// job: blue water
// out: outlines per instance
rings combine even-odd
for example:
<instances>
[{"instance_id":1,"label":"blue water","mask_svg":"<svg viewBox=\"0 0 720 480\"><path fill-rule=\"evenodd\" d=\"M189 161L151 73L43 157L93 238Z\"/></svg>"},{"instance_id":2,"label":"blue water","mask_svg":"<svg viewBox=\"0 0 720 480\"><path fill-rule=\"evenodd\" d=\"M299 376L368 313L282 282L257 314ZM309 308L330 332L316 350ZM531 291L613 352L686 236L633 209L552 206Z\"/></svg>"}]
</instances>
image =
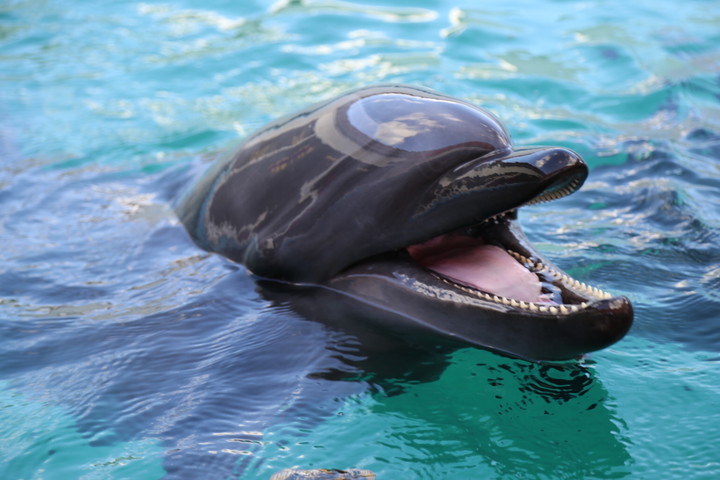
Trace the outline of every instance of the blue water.
<instances>
[{"instance_id":1,"label":"blue water","mask_svg":"<svg viewBox=\"0 0 720 480\"><path fill-rule=\"evenodd\" d=\"M490 1L450 0L346 2L333 0L264 2L219 0L162 2L6 0L0 4L0 479L264 479L284 468L368 468L382 479L575 479L579 478L720 479L720 45L720 7L716 1ZM636 308L636 323L625 340L578 362L534 364L475 349L373 357L352 337L263 297L243 267L196 248L177 221L171 205L192 179L249 133L275 117L351 88L379 82L401 82L426 86L483 105L503 119L517 145L554 144L577 149L591 166L591 178L575 196L522 211L524 229L539 248L579 280L630 296ZM396 365L395 372L378 374L377 364Z\"/></svg>"}]
</instances>

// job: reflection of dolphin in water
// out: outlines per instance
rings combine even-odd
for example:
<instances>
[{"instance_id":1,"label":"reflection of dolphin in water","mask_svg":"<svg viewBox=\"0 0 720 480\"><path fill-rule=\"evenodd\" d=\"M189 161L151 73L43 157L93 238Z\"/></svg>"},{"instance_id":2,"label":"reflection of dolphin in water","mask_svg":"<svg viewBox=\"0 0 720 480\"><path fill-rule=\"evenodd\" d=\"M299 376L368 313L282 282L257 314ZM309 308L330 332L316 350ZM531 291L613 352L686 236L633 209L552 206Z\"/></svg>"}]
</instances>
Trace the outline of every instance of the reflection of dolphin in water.
<instances>
[{"instance_id":1,"label":"reflection of dolphin in water","mask_svg":"<svg viewBox=\"0 0 720 480\"><path fill-rule=\"evenodd\" d=\"M476 350L465 349L456 353L448 370L438 382L411 384L403 394L394 396L376 396L372 412L382 429L375 438L388 438L379 454L386 462L405 461L410 469L406 478L584 478L617 476L632 461L626 445L624 421L616 411L601 378L580 362L538 363L512 361ZM362 431L363 421L351 422L344 438L351 438ZM378 471L378 478L384 478L383 471ZM312 456L305 461L319 461ZM327 429L338 426L331 422Z\"/></svg>"},{"instance_id":2,"label":"reflection of dolphin in water","mask_svg":"<svg viewBox=\"0 0 720 480\"><path fill-rule=\"evenodd\" d=\"M434 382L403 382L403 391L393 395L374 395L371 402L362 404L363 408L343 408L343 416L331 416L313 427L312 442L300 434L301 441L284 440L293 446L279 453L272 445L261 446L254 461L248 461L248 472L258 471L261 466L275 470L297 465L299 458L306 469L312 466L340 467L357 466L375 471L378 478L494 478L509 473L518 478L576 478L618 476L628 472L632 461L627 446L627 430L595 368L576 361L543 363L517 361L475 349L461 349L454 353L443 375ZM372 445L372 456L360 448L342 448L345 442L361 439L361 445ZM270 426L267 438L274 438L274 432L289 432L285 426ZM328 458L328 448L332 445L338 455ZM403 473L398 475L398 465L403 465ZM298 474L295 478L317 478Z\"/></svg>"},{"instance_id":3,"label":"reflection of dolphin in water","mask_svg":"<svg viewBox=\"0 0 720 480\"><path fill-rule=\"evenodd\" d=\"M179 216L198 244L246 265L257 276L316 294L332 312L401 333L450 339L532 359L565 359L608 346L623 337L632 323L632 307L625 297L614 297L574 280L544 260L525 238L517 221L517 210L524 205L556 199L576 191L587 176L587 166L577 154L564 148L513 149L503 126L486 111L458 100L416 88L385 86L361 89L277 121L247 139L235 155L217 165L180 204Z\"/></svg>"}]
</instances>

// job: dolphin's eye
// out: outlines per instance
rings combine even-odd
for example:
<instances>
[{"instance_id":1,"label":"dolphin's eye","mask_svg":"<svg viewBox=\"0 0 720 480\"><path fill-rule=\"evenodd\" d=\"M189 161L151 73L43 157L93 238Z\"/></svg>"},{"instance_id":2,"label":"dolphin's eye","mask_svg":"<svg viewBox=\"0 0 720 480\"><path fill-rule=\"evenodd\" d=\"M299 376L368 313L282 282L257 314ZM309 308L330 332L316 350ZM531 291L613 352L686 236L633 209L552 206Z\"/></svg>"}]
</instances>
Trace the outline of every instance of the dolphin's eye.
<instances>
[{"instance_id":1,"label":"dolphin's eye","mask_svg":"<svg viewBox=\"0 0 720 480\"><path fill-rule=\"evenodd\" d=\"M413 152L425 152L441 150L457 146L482 145L489 151L500 149L509 145L509 140L502 126L488 113L478 108L454 101L413 96L408 94L389 93L360 98L347 109L347 119L352 127L370 139L390 147Z\"/></svg>"}]
</instances>

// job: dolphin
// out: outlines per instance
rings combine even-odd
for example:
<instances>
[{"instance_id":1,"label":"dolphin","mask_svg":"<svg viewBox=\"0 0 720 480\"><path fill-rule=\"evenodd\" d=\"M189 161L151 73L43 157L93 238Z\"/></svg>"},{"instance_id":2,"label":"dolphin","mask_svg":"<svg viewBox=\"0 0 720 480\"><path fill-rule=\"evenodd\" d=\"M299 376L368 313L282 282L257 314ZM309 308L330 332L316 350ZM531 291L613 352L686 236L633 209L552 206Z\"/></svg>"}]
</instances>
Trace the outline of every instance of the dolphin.
<instances>
[{"instance_id":1,"label":"dolphin","mask_svg":"<svg viewBox=\"0 0 720 480\"><path fill-rule=\"evenodd\" d=\"M298 291L318 300L318 307L398 335L474 346L529 360L567 360L609 346L624 337L633 322L633 309L627 297L615 296L571 278L539 253L527 239L518 221L518 210L525 206L558 199L577 191L588 176L588 167L577 153L562 147L513 148L507 130L491 113L472 104L426 89L403 85L379 85L354 90L275 121L248 137L234 154L218 161L178 203L177 214L196 244L244 265L260 282Z\"/></svg>"}]
</instances>

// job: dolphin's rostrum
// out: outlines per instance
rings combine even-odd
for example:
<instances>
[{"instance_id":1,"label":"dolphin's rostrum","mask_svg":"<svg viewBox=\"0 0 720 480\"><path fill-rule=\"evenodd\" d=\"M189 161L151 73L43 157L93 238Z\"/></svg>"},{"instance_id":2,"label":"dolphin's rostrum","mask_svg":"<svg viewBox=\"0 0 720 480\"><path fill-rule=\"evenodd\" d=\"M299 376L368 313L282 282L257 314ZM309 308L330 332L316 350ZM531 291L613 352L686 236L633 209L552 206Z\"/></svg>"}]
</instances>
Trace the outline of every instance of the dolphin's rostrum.
<instances>
[{"instance_id":1,"label":"dolphin's rostrum","mask_svg":"<svg viewBox=\"0 0 720 480\"><path fill-rule=\"evenodd\" d=\"M577 191L588 175L587 164L573 151L558 147L515 149L501 123L486 111L471 104L420 88L382 85L360 89L276 121L248 138L234 155L216 164L181 202L178 211L184 224L198 245L239 262L263 280L303 289L355 321L367 322L404 335L445 339L535 360L566 359L609 346L624 336L632 324L633 310L626 297L615 297L571 278L540 256L524 235L516 218L520 206L557 199Z\"/></svg>"}]
</instances>

